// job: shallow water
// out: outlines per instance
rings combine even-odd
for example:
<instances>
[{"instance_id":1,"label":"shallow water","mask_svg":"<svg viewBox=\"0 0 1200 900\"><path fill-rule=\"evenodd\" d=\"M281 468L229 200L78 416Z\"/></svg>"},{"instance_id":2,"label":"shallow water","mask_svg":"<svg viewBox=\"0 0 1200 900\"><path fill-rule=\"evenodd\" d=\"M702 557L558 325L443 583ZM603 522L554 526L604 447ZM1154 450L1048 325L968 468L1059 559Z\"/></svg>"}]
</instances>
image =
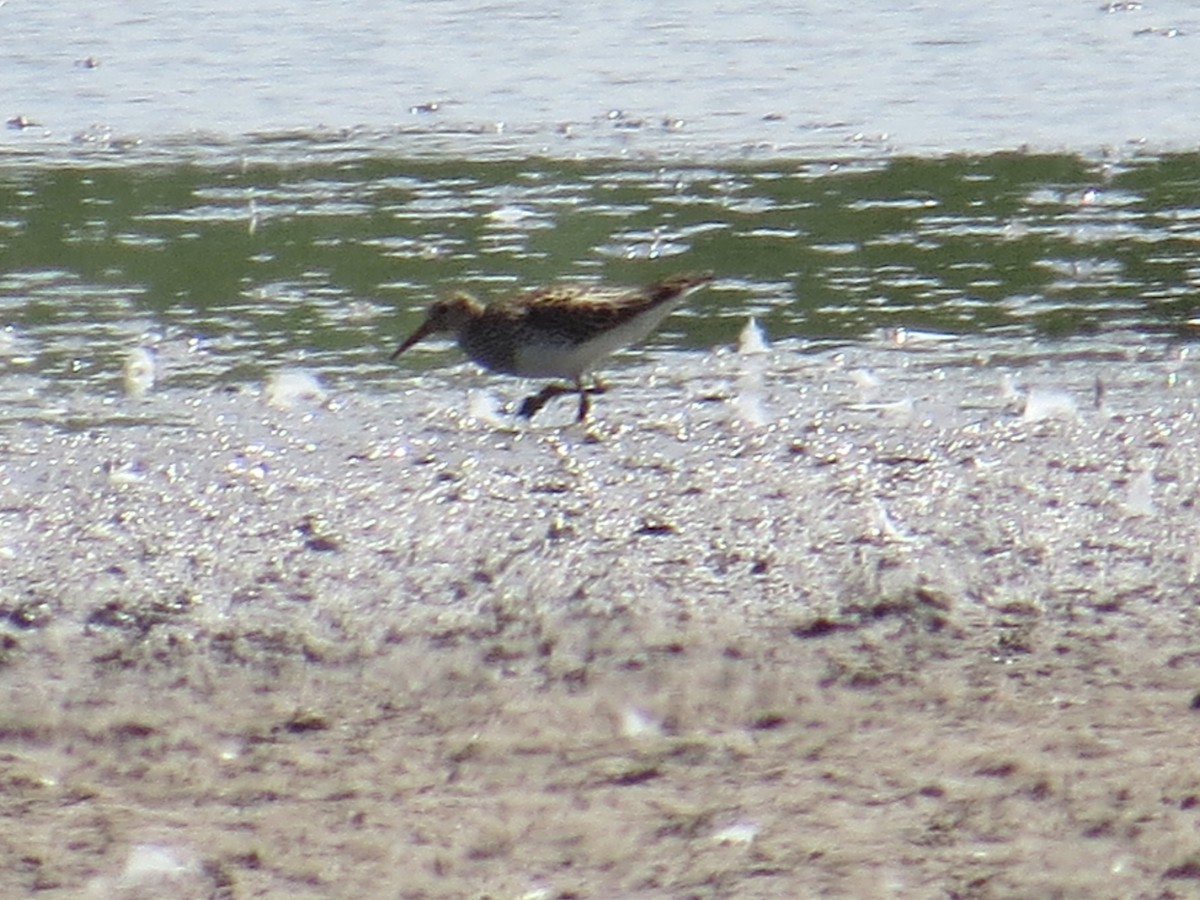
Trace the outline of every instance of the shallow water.
<instances>
[{"instance_id":1,"label":"shallow water","mask_svg":"<svg viewBox=\"0 0 1200 900\"><path fill-rule=\"evenodd\" d=\"M150 350L158 387L258 383L282 367L308 367L328 384L393 389L413 372L459 359L436 342L390 365L386 355L436 294L464 287L485 296L547 281L581 278L637 283L682 269L713 269L718 279L649 341L651 352L731 345L748 315L757 316L770 338L812 347L851 345L892 328L992 336L998 352L1023 357L1048 340L1093 335L1100 351L1190 340L1195 330L1197 197L1200 129L1188 98L1200 81L1200 56L1188 52L1200 19L1187 3L1127 4L965 9L943 4L873 4L870 13L814 5L762 13L715 4L607 6L604 13L461 2L345 8L327 3L241 7L213 0L179 15L126 4L92 4L84 14L64 3L0 5L9 40L7 129L0 131L0 396L17 417L70 396L118 397L131 351Z\"/></svg>"},{"instance_id":2,"label":"shallow water","mask_svg":"<svg viewBox=\"0 0 1200 900\"><path fill-rule=\"evenodd\" d=\"M443 366L459 358L437 343L392 365L386 356L432 296L462 286L486 296L565 277L636 283L681 269L713 269L719 277L650 341L653 350L731 345L747 316L756 315L771 338L823 345L853 343L891 327L996 336L1011 342L1094 334L1121 344L1129 333L1187 340L1194 331L1200 157L1192 154L1113 162L1062 155L997 154L868 163L650 164L536 159L482 162L342 156L283 164L253 157L223 165L94 163L10 168L0 172L0 250L6 263L0 279L0 351L8 396L120 391L123 361L139 345L154 351L160 385L256 382L280 366L304 366L335 382L352 378L360 387L390 387L414 368Z\"/></svg>"},{"instance_id":3,"label":"shallow water","mask_svg":"<svg viewBox=\"0 0 1200 900\"><path fill-rule=\"evenodd\" d=\"M1084 150L1147 141L1157 150L1196 146L1200 13L1186 0L971 5L933 0L860 4L797 3L750 6L713 1L643 4L625 0L592 8L533 2L499 4L478 0L445 0L416 4L204 0L175 11L147 2L9 2L0 8L0 30L5 35L4 118L24 117L31 127L0 133L0 145L21 150L80 142L103 145L277 132L349 134L403 156L434 145L472 154L500 149L591 157L625 152L818 155L847 152L916 154L1007 149Z\"/></svg>"}]
</instances>

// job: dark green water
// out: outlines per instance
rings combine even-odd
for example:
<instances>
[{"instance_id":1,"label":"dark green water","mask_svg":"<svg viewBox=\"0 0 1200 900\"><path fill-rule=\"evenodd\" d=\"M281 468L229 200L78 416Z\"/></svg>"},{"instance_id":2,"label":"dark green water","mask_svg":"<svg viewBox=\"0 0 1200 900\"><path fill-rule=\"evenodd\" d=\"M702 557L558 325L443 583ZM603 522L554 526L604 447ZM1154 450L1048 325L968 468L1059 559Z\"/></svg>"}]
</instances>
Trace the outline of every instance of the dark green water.
<instances>
[{"instance_id":1,"label":"dark green water","mask_svg":"<svg viewBox=\"0 0 1200 900\"><path fill-rule=\"evenodd\" d=\"M534 159L483 161L383 158L348 154L185 163L67 161L0 168L0 370L68 386L106 389L117 382L122 356L142 343L175 357L163 377L188 382L251 380L284 363L311 366L329 377L384 384L396 378L386 354L433 295L463 286L483 296L557 279L590 278L635 283L678 270L713 269L720 280L651 340L656 347L704 348L733 341L747 314L758 315L772 338L849 343L892 325L939 331L1063 337L1117 329L1186 337L1195 332L1200 230L1200 155L1192 153L1106 163L1077 156L1009 153L974 157L704 165ZM443 364L450 356L417 354L404 365Z\"/></svg>"}]
</instances>

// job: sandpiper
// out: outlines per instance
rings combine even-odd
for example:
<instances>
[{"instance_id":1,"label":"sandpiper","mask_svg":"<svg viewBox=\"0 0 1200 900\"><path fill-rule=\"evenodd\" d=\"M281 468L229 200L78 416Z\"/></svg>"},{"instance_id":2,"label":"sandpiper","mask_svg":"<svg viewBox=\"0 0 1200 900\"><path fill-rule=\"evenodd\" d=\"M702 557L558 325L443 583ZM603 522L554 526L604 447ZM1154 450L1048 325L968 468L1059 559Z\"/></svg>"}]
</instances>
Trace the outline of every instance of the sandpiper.
<instances>
[{"instance_id":1,"label":"sandpiper","mask_svg":"<svg viewBox=\"0 0 1200 900\"><path fill-rule=\"evenodd\" d=\"M711 273L676 275L642 287L626 288L598 285L567 284L537 289L484 305L468 294L460 293L433 303L423 324L391 354L392 360L430 334L453 333L460 347L471 359L491 371L523 377L571 379L573 385L552 384L525 399L519 409L520 416L531 418L550 400L562 394L579 394L577 422L585 421L590 408L589 396L606 390L597 381L585 388L584 378L597 361L644 338L692 292L714 279Z\"/></svg>"}]
</instances>

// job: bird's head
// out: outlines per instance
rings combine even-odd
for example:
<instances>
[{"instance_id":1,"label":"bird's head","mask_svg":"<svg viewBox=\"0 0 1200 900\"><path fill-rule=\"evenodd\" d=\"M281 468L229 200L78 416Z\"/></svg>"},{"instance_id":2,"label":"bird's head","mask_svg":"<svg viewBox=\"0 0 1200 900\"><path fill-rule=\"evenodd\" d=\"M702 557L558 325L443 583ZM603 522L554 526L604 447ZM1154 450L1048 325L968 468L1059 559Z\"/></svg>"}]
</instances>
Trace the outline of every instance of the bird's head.
<instances>
[{"instance_id":1,"label":"bird's head","mask_svg":"<svg viewBox=\"0 0 1200 900\"><path fill-rule=\"evenodd\" d=\"M446 333L458 334L471 320L482 313L483 307L475 298L465 293L460 293L438 300L429 307L424 322L392 353L390 358L394 359L424 338L433 334Z\"/></svg>"}]
</instances>

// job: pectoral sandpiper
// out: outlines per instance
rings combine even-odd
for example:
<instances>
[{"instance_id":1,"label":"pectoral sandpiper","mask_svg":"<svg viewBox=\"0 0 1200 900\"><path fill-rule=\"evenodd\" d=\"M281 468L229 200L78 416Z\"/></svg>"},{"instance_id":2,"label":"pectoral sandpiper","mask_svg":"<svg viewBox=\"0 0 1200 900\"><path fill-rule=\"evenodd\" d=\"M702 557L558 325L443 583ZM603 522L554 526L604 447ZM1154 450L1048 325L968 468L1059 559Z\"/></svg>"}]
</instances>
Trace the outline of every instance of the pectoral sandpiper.
<instances>
[{"instance_id":1,"label":"pectoral sandpiper","mask_svg":"<svg viewBox=\"0 0 1200 900\"><path fill-rule=\"evenodd\" d=\"M639 288L570 284L537 289L485 305L464 292L433 303L423 324L390 355L394 359L431 333L452 333L463 351L475 362L492 371L524 377L571 379L573 385L552 384L524 400L518 411L525 418L533 417L550 399L563 394L579 394L577 421L582 422L588 416L591 394L603 393L604 387L596 383L585 388L584 378L596 363L614 352L642 340L691 293L714 279L711 273L677 275Z\"/></svg>"}]
</instances>

